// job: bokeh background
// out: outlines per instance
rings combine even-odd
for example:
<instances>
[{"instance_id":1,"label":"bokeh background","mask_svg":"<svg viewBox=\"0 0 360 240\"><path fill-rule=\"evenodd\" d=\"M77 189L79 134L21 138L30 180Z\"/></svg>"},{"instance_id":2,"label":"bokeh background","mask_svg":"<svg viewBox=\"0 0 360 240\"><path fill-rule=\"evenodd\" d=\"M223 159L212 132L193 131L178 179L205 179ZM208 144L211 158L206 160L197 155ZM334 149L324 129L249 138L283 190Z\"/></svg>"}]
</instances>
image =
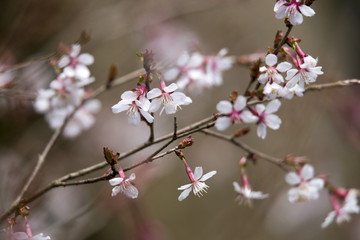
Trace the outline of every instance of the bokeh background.
<instances>
[{"instance_id":1,"label":"bokeh background","mask_svg":"<svg viewBox=\"0 0 360 240\"><path fill-rule=\"evenodd\" d=\"M191 167L203 166L205 172L217 170L217 175L208 181L210 188L208 194L200 199L192 196L182 202L177 202L178 187L188 182L182 163L173 154L135 170L137 177L136 184L140 191L139 198L131 201L122 196L110 197L111 188L106 181L90 185L55 189L31 204L30 222L35 233L42 232L51 235L53 239L233 239L360 239L360 217L355 215L351 222L340 226L334 224L323 231L319 226L332 208L327 195L324 191L319 200L298 204L290 204L287 200L287 187L282 169L262 161L248 168L248 174L253 188L271 194L269 199L257 201L252 209L238 206L234 201L233 181L240 181L240 170L237 164L243 152L227 143L195 133L195 144L184 152ZM106 82L109 66L116 63L120 76L139 68L141 64L135 54L151 48L159 59L174 59L183 50L195 45L205 54L215 54L225 46L233 56L265 51L272 43L277 29L285 30L283 21L275 19L273 9L274 1L264 0L152 0L101 0L56 1L36 0L7 0L1 1L0 16L0 62L4 67L53 53L60 42L72 44L85 29L93 38L82 50L95 56L95 62L90 68L97 81L90 87L95 88ZM253 130L241 140L270 155L282 157L290 153L310 158L317 172L328 174L333 182L340 186L360 188L360 87L355 87L307 93L305 97L283 102L279 115L284 121L279 131L269 131L266 140L260 140ZM55 75L47 62L40 62L10 73L14 80L8 89L0 92L0 211L6 209L18 192L52 133L42 116L34 112L32 104L36 90L42 87L46 88ZM305 18L303 24L294 28L291 34L301 38L303 50L318 58L325 74L318 78L319 83L359 77L360 1L315 1L312 7L317 12L313 18ZM135 80L99 96L103 107L93 128L70 140L61 138L50 152L47 162L29 191L34 191L52 180L72 171L103 161L102 147L106 146L116 151L125 152L148 139L148 127L143 123L138 128L127 125L126 114L113 115L110 108L119 101L122 92L135 87ZM243 92L249 79L249 69L236 65L229 71L224 73L224 86L214 88L193 99L193 103L176 114L180 128L208 116L216 111L216 102L225 99L235 89ZM156 114L155 133L158 137L172 130L172 116ZM121 165L128 166L147 157L154 148L145 150L124 161ZM90 176L101 176L105 169ZM238 129L234 126L228 133Z\"/></svg>"}]
</instances>

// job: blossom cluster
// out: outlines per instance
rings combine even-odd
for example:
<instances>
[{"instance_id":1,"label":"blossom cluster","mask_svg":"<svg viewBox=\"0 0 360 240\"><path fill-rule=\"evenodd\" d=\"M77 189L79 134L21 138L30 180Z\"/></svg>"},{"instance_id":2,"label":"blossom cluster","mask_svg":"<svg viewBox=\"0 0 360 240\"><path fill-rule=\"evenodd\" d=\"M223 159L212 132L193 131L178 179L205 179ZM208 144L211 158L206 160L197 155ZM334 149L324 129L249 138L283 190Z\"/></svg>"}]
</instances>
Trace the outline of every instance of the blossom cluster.
<instances>
[{"instance_id":1,"label":"blossom cluster","mask_svg":"<svg viewBox=\"0 0 360 240\"><path fill-rule=\"evenodd\" d=\"M231 68L236 58L229 56L225 56L228 51L224 48L219 51L217 55L204 55L199 52L190 53L186 51L182 53L179 57L175 66L171 68L164 72L164 80L169 81L177 80L177 84L179 88L183 91L188 91L192 94L196 95L201 93L204 88L209 88L213 86L218 86L223 83L223 79L222 75L223 71L227 70Z\"/></svg>"},{"instance_id":2,"label":"blossom cluster","mask_svg":"<svg viewBox=\"0 0 360 240\"><path fill-rule=\"evenodd\" d=\"M88 100L84 103L89 94L90 93L83 88L96 80L91 75L87 66L92 64L94 60L93 56L86 53L80 55L81 46L78 44L74 44L70 49L64 48L65 54L59 59L56 66L54 66L60 70L55 80L52 81L48 89L40 89L34 103L34 107L37 112L45 114L45 118L51 128L55 130L62 126L66 118L75 111L76 111L65 126L63 133L65 137L75 137L80 134L83 130L90 128L95 122L94 114L99 112L101 105L99 101L95 99Z\"/></svg>"}]
</instances>

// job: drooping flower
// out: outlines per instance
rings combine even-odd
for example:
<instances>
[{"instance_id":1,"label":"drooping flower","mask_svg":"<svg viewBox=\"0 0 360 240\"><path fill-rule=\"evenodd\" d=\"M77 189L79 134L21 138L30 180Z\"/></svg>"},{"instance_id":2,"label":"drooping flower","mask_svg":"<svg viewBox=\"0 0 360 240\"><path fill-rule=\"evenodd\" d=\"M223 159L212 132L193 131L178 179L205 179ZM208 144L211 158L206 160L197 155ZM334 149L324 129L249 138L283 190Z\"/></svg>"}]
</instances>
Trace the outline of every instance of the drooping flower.
<instances>
[{"instance_id":1,"label":"drooping flower","mask_svg":"<svg viewBox=\"0 0 360 240\"><path fill-rule=\"evenodd\" d=\"M255 116L249 111L244 109L246 106L247 101L245 97L243 96L238 96L233 104L229 101L225 101L225 100L219 102L216 107L219 112L225 116L223 116L219 117L216 121L215 126L219 131L222 131L226 129L232 124L241 123L239 122L251 123L256 122L258 118Z\"/></svg>"},{"instance_id":2,"label":"drooping flower","mask_svg":"<svg viewBox=\"0 0 360 240\"><path fill-rule=\"evenodd\" d=\"M44 234L42 233L40 233L34 236L29 236L24 232L15 232L13 235L13 236L15 239L16 240L51 240L50 236L44 236Z\"/></svg>"},{"instance_id":3,"label":"drooping flower","mask_svg":"<svg viewBox=\"0 0 360 240\"><path fill-rule=\"evenodd\" d=\"M276 55L272 54L268 54L265 59L265 64L266 62L267 67L264 66L259 69L262 74L259 76L258 81L263 84L270 83L275 83L279 84L283 82L284 82L283 76L280 73L288 71L292 66L291 64L287 62L283 62L279 64L277 64L278 59Z\"/></svg>"},{"instance_id":4,"label":"drooping flower","mask_svg":"<svg viewBox=\"0 0 360 240\"><path fill-rule=\"evenodd\" d=\"M282 19L288 17L289 17L289 20L292 25L297 25L302 23L303 21L303 17L302 15L309 17L313 16L316 13L313 9L308 6L304 4L304 1L298 0L280 0L278 1L277 1L274 7L275 17L278 19Z\"/></svg>"},{"instance_id":5,"label":"drooping flower","mask_svg":"<svg viewBox=\"0 0 360 240\"><path fill-rule=\"evenodd\" d=\"M160 112L160 116L165 109L166 114L175 114L178 108L182 109L181 108L180 105L187 105L191 103L193 103L192 102L191 98L187 97L184 93L180 92L175 92L178 88L178 86L174 83L173 83L168 86L167 87L162 79L161 82L161 91L159 88L155 88L148 92L147 94L147 98L152 100L149 108L149 112L156 112L162 105L163 107L161 111Z\"/></svg>"},{"instance_id":6,"label":"drooping flower","mask_svg":"<svg viewBox=\"0 0 360 240\"><path fill-rule=\"evenodd\" d=\"M235 61L235 58L231 56L225 57L225 56L228 52L229 51L225 48L224 48L220 50L218 54L213 56L209 56L205 58L206 70L206 77L207 81L210 86L218 86L222 84L223 83L223 79L222 75L223 71L230 69Z\"/></svg>"},{"instance_id":7,"label":"drooping flower","mask_svg":"<svg viewBox=\"0 0 360 240\"><path fill-rule=\"evenodd\" d=\"M287 73L286 80L289 81L285 84L287 88L293 88L297 83L302 88L304 88L305 84L308 84L316 81L318 75L322 75L324 73L321 71L322 67L320 66L316 66L319 59L315 59L310 56L307 56L303 58L303 63L295 69L291 69L287 71Z\"/></svg>"},{"instance_id":8,"label":"drooping flower","mask_svg":"<svg viewBox=\"0 0 360 240\"><path fill-rule=\"evenodd\" d=\"M69 54L62 56L59 60L58 65L60 68L64 68L63 70L64 74L68 76L69 77L74 77L80 79L84 79L89 78L90 74L90 70L86 67L94 62L94 57L91 55L87 53L80 54L81 46L78 44L73 44Z\"/></svg>"},{"instance_id":9,"label":"drooping flower","mask_svg":"<svg viewBox=\"0 0 360 240\"><path fill-rule=\"evenodd\" d=\"M249 185L247 186L240 187L240 186L237 182L233 182L234 189L238 194L238 195L235 200L239 202L239 204L244 204L250 207L252 206L252 200L255 199L264 199L268 197L269 195L270 194L265 194L260 191L252 191L252 190Z\"/></svg>"},{"instance_id":10,"label":"drooping flower","mask_svg":"<svg viewBox=\"0 0 360 240\"><path fill-rule=\"evenodd\" d=\"M185 162L187 173L191 183L189 184L184 185L178 188L178 190L182 190L183 192L179 195L178 200L181 201L188 197L189 194L192 190L194 194L195 195L199 197L203 195L203 193L206 193L209 186L205 184L205 181L210 178L216 174L216 171L212 171L207 173L203 175L203 171L202 167L196 167L194 173L192 171L189 166Z\"/></svg>"},{"instance_id":11,"label":"drooping flower","mask_svg":"<svg viewBox=\"0 0 360 240\"><path fill-rule=\"evenodd\" d=\"M128 118L128 123L135 126L139 125L141 120L141 116L143 116L147 122L152 123L153 121L153 116L148 112L150 107L150 102L145 96L146 90L145 92L145 87L143 84L138 86L138 88L134 91L127 91L122 94L120 99L123 99L116 104L112 106L113 113L119 113L127 110Z\"/></svg>"},{"instance_id":12,"label":"drooping flower","mask_svg":"<svg viewBox=\"0 0 360 240\"><path fill-rule=\"evenodd\" d=\"M329 213L328 215L325 219L321 226L322 228L326 228L328 226L336 219L337 224L340 224L346 221L348 221L347 222L351 220L351 218L350 214L359 214L360 212L360 208L358 204L358 200L357 199L359 195L359 191L356 189L351 189L347 191L344 197L344 199L343 206L341 206L336 197L332 194L331 193L330 198L334 210Z\"/></svg>"},{"instance_id":13,"label":"drooping flower","mask_svg":"<svg viewBox=\"0 0 360 240\"><path fill-rule=\"evenodd\" d=\"M132 173L129 178L126 177L122 169L120 167L119 172L120 177L114 178L109 180L110 185L115 187L112 190L112 194L111 194L113 197L117 195L118 193L122 193L129 198L130 198L134 199L138 197L138 190L132 183L132 181L136 179L135 173Z\"/></svg>"},{"instance_id":14,"label":"drooping flower","mask_svg":"<svg viewBox=\"0 0 360 240\"><path fill-rule=\"evenodd\" d=\"M285 178L286 182L290 185L295 186L288 191L288 198L291 203L317 199L319 196L319 191L324 188L324 180L320 178L314 178L314 168L310 164L306 164L297 172L299 173L293 172L289 172Z\"/></svg>"},{"instance_id":15,"label":"drooping flower","mask_svg":"<svg viewBox=\"0 0 360 240\"><path fill-rule=\"evenodd\" d=\"M281 102L277 99L275 99L268 103L266 107L262 104L257 104L254 110L253 108L252 110L254 114L257 118L257 125L258 123L257 133L258 137L262 138L263 140L266 136L267 132L266 126L274 130L280 129L279 128L281 124L281 120L277 115L271 114L278 110L281 104Z\"/></svg>"}]
</instances>

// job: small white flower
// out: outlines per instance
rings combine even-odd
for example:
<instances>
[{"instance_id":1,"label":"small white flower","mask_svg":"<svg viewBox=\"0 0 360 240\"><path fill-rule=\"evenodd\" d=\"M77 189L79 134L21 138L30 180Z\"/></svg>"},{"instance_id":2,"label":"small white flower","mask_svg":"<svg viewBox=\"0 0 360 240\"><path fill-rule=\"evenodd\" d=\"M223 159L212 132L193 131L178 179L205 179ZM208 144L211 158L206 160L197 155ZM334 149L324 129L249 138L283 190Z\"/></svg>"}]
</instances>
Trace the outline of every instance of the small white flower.
<instances>
[{"instance_id":1,"label":"small white flower","mask_svg":"<svg viewBox=\"0 0 360 240\"><path fill-rule=\"evenodd\" d=\"M264 66L259 69L263 73L259 76L258 80L260 83L265 84L268 82L272 83L274 82L278 84L279 84L285 81L280 73L288 71L292 66L291 64L287 62L283 62L277 65L277 63L278 59L276 55L272 54L268 54L265 59L265 64L266 62L267 67Z\"/></svg>"},{"instance_id":2,"label":"small white flower","mask_svg":"<svg viewBox=\"0 0 360 240\"><path fill-rule=\"evenodd\" d=\"M128 123L132 125L137 126L140 124L141 119L141 115L145 118L147 122L152 123L153 121L153 116L148 112L150 107L150 101L146 98L142 92L143 91L125 91L121 96L122 101L120 101L116 104L112 106L112 109L113 113L119 113L125 111L127 111L128 117Z\"/></svg>"},{"instance_id":3,"label":"small white flower","mask_svg":"<svg viewBox=\"0 0 360 240\"><path fill-rule=\"evenodd\" d=\"M124 177L126 176L114 178L109 180L109 182L111 186L115 186L112 190L112 195L113 197L120 193L120 192L124 194L129 198L130 198L134 199L138 197L138 189L130 182L132 181L136 178L135 173L132 173L129 178Z\"/></svg>"},{"instance_id":4,"label":"small white flower","mask_svg":"<svg viewBox=\"0 0 360 240\"><path fill-rule=\"evenodd\" d=\"M304 62L298 69L291 69L287 71L286 81L287 80L289 81L285 84L287 88L293 88L297 83L302 88L304 88L304 84L308 84L316 81L318 75L322 75L324 73L321 71L322 67L320 66L316 67L318 60L319 59L315 59L310 56L308 56L303 58Z\"/></svg>"},{"instance_id":5,"label":"small white flower","mask_svg":"<svg viewBox=\"0 0 360 240\"><path fill-rule=\"evenodd\" d=\"M229 51L225 48L224 48L220 50L218 54L214 56L206 57L205 61L206 65L206 78L209 85L212 86L214 85L217 86L221 85L223 81L222 72L226 70L230 69L235 61L235 58L230 56L226 57L225 56L228 52Z\"/></svg>"},{"instance_id":6,"label":"small white flower","mask_svg":"<svg viewBox=\"0 0 360 240\"><path fill-rule=\"evenodd\" d=\"M242 121L246 123L251 123L256 122L258 118L255 116L249 111L244 109L246 106L247 101L245 97L243 96L238 96L236 99L234 104L228 101L223 100L218 103L216 107L219 112L225 116L220 117L216 120L215 127L220 131L222 131L226 129L232 124L240 123Z\"/></svg>"},{"instance_id":7,"label":"small white flower","mask_svg":"<svg viewBox=\"0 0 360 240\"><path fill-rule=\"evenodd\" d=\"M306 164L298 173L294 172L290 172L286 175L285 179L288 184L296 187L291 188L288 192L288 198L291 203L310 200L316 200L319 196L319 191L323 189L324 185L324 180L320 178L314 178L314 168L310 164Z\"/></svg>"},{"instance_id":8,"label":"small white flower","mask_svg":"<svg viewBox=\"0 0 360 240\"><path fill-rule=\"evenodd\" d=\"M153 89L147 93L147 98L152 100L149 108L149 112L156 112L162 105L163 107L161 111L160 112L160 116L165 109L166 114L175 114L178 108L182 109L181 108L180 105L187 105L191 103L193 103L192 102L191 98L187 97L184 93L180 92L175 92L178 88L178 86L174 83L173 83L168 86L166 86L164 82L161 82L161 86L162 90L161 91L158 87Z\"/></svg>"},{"instance_id":9,"label":"small white flower","mask_svg":"<svg viewBox=\"0 0 360 240\"><path fill-rule=\"evenodd\" d=\"M92 64L94 61L94 57L91 55L87 53L82 53L84 54L79 55L81 48L82 47L78 44L74 44L69 54L67 55L62 56L59 60L58 65L60 68L64 68L63 71L66 75L70 77L74 77L80 79L85 79L90 77L90 72L87 66Z\"/></svg>"},{"instance_id":10,"label":"small white flower","mask_svg":"<svg viewBox=\"0 0 360 240\"><path fill-rule=\"evenodd\" d=\"M249 186L241 187L240 186L237 182L233 182L234 189L238 194L238 195L235 200L240 202L238 203L240 204L244 204L251 207L252 205L252 200L255 199L264 199L268 197L269 195L270 194L265 194L260 191L252 191L252 190Z\"/></svg>"},{"instance_id":11,"label":"small white flower","mask_svg":"<svg viewBox=\"0 0 360 240\"><path fill-rule=\"evenodd\" d=\"M271 114L278 110L281 104L281 102L277 99L275 99L268 103L268 104L265 108L265 105L261 104L257 104L254 111L255 111L258 123L257 133L258 137L262 138L263 140L266 136L267 132L266 126L274 130L280 129L279 128L281 124L281 120L277 115Z\"/></svg>"},{"instance_id":12,"label":"small white flower","mask_svg":"<svg viewBox=\"0 0 360 240\"><path fill-rule=\"evenodd\" d=\"M15 232L13 235L13 236L15 239L16 240L50 240L52 239L48 236L44 236L43 233L40 233L32 237L30 237L24 232Z\"/></svg>"},{"instance_id":13,"label":"small white flower","mask_svg":"<svg viewBox=\"0 0 360 240\"><path fill-rule=\"evenodd\" d=\"M278 19L282 19L288 17L289 17L289 20L292 25L297 25L302 23L303 21L303 17L302 15L309 17L313 16L316 12L311 8L303 3L303 1L299 0L280 0L278 1L277 1L274 7L275 17Z\"/></svg>"},{"instance_id":14,"label":"small white flower","mask_svg":"<svg viewBox=\"0 0 360 240\"><path fill-rule=\"evenodd\" d=\"M351 218L350 214L354 214L352 213L359 214L360 212L360 208L358 204L358 200L357 199L359 195L359 191L356 189L350 189L347 194L345 198L344 203L342 207L336 202L334 206L334 201L333 203L334 211L331 211L325 219L321 226L322 228L326 228L328 226L336 219L337 224L340 224L346 221L348 221L347 222L351 220Z\"/></svg>"},{"instance_id":15,"label":"small white flower","mask_svg":"<svg viewBox=\"0 0 360 240\"><path fill-rule=\"evenodd\" d=\"M297 84L293 87L291 88L283 87L276 83L275 82L271 84L268 82L265 86L263 92L263 93L266 97L266 99L274 100L276 97L281 97L287 99L291 99L295 96L294 95L301 97L303 96L303 92L306 90L303 88L302 88Z\"/></svg>"},{"instance_id":16,"label":"small white flower","mask_svg":"<svg viewBox=\"0 0 360 240\"><path fill-rule=\"evenodd\" d=\"M183 190L183 191L178 198L179 201L181 201L188 197L189 194L192 190L194 194L195 195L199 197L202 196L204 192L206 193L209 186L205 184L205 181L210 178L217 173L215 172L217 171L212 171L203 175L203 171L202 167L196 167L193 175L193 179L191 184L187 184L182 186L177 189L179 190Z\"/></svg>"}]
</instances>

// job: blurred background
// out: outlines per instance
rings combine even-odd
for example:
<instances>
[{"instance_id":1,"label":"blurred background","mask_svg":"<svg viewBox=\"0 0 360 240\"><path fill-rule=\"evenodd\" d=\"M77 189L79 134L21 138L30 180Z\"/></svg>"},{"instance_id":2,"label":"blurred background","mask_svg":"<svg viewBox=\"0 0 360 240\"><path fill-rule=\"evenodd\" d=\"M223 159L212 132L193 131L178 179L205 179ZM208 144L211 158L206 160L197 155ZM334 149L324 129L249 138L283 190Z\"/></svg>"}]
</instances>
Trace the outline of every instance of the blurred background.
<instances>
[{"instance_id":1,"label":"blurred background","mask_svg":"<svg viewBox=\"0 0 360 240\"><path fill-rule=\"evenodd\" d=\"M54 239L233 239L360 239L360 217L355 215L351 222L338 226L334 224L323 231L320 226L323 220L332 209L327 193L323 191L319 200L291 205L287 199L288 186L284 180L285 173L277 167L263 161L248 168L249 181L254 189L270 194L270 198L256 202L251 209L236 205L232 181L240 181L239 159L245 153L225 142L198 134L193 135L196 144L184 151L190 167L203 166L205 172L217 169L217 174L206 182L210 185L209 193L200 199L192 195L182 202L178 202L178 187L188 182L184 167L174 154L136 169L136 185L140 192L139 199L129 200L122 196L111 197L111 187L107 182L55 189L30 205L30 222L34 233L44 232ZM224 47L229 48L229 55L235 56L264 51L272 45L276 30L285 30L283 21L275 19L273 9L275 1L261 0L126 0L120 1L110 0L44 1L1 0L0 17L0 60L1 68L54 53L60 42L70 44L77 40L82 30L86 30L93 38L82 50L93 55L96 61L90 68L96 80L92 88L105 84L110 64L117 64L120 76L140 68L141 64L135 54L152 48L157 59L174 59L184 50L196 44L204 54L215 54ZM290 153L309 157L317 173L328 174L332 182L339 186L360 188L360 86L307 93L305 97L283 102L278 115L284 120L279 131L269 131L266 140L260 140L254 130L240 140L270 155L281 158ZM19 191L52 133L42 115L34 113L32 105L37 89L46 87L56 76L48 63L43 61L19 70L0 75L13 81L0 92L0 212L8 207ZM317 12L313 18L304 18L303 24L294 28L291 34L302 39L301 45L304 51L319 59L318 65L323 66L324 74L317 79L319 83L359 77L360 2L356 0L338 1L316 1L311 7ZM148 136L148 127L143 123L138 127L128 126L126 114L113 114L110 107L120 100L121 93L137 86L135 80L99 96L103 106L93 127L74 139L60 138L51 151L45 165L29 191L35 191L49 182L68 173L103 161L102 146L124 153L145 141ZM227 98L230 92L236 89L243 92L249 80L248 68L235 65L230 71L224 72L224 85L207 90L201 95L193 98L193 103L176 114L180 128L216 113L216 103ZM172 116L155 113L155 135L160 136L172 130ZM121 166L126 167L147 157L156 147L141 152L125 160ZM90 176L101 176L105 169ZM227 133L233 133L238 127L232 127ZM16 226L22 231L23 225Z\"/></svg>"}]
</instances>

